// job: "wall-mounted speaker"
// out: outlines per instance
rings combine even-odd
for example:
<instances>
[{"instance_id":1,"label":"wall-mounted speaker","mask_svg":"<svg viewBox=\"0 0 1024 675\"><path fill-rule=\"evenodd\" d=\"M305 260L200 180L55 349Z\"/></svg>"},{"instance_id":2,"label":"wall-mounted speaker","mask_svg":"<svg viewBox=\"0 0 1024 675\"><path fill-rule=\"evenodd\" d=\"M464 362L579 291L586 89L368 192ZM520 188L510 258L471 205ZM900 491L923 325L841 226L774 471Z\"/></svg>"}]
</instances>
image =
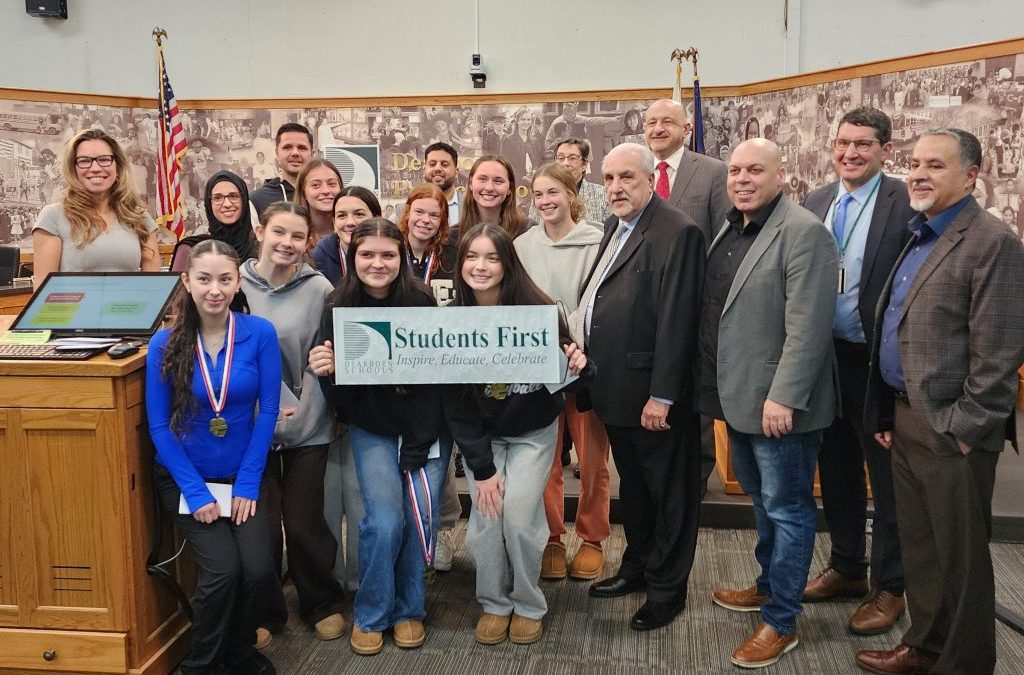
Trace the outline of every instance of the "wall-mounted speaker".
<instances>
[{"instance_id":1,"label":"wall-mounted speaker","mask_svg":"<svg viewBox=\"0 0 1024 675\"><path fill-rule=\"evenodd\" d=\"M67 0L26 0L26 12L34 17L68 19L67 6Z\"/></svg>"}]
</instances>

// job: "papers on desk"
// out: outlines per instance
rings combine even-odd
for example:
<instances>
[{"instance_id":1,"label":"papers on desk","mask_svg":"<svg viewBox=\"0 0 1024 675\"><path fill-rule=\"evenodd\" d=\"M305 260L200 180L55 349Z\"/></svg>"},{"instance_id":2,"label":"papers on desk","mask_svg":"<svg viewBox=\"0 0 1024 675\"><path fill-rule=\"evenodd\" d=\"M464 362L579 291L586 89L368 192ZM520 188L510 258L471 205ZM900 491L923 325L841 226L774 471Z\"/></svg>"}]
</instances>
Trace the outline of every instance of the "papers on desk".
<instances>
[{"instance_id":1,"label":"papers on desk","mask_svg":"<svg viewBox=\"0 0 1024 675\"><path fill-rule=\"evenodd\" d=\"M88 337L71 337L69 338L59 338L49 342L58 350L70 350L93 349L97 350L104 349L120 342L120 338Z\"/></svg>"},{"instance_id":2,"label":"papers on desk","mask_svg":"<svg viewBox=\"0 0 1024 675\"><path fill-rule=\"evenodd\" d=\"M207 482L206 486L213 496L220 510L220 517L230 517L231 513L232 493L232 485L224 483L215 483ZM178 513L182 515L190 515L192 512L189 508L183 494L179 501L179 509Z\"/></svg>"},{"instance_id":3,"label":"papers on desk","mask_svg":"<svg viewBox=\"0 0 1024 675\"><path fill-rule=\"evenodd\" d=\"M51 330L13 331L8 330L0 336L0 344L27 345L39 345L47 343L51 335Z\"/></svg>"}]
</instances>

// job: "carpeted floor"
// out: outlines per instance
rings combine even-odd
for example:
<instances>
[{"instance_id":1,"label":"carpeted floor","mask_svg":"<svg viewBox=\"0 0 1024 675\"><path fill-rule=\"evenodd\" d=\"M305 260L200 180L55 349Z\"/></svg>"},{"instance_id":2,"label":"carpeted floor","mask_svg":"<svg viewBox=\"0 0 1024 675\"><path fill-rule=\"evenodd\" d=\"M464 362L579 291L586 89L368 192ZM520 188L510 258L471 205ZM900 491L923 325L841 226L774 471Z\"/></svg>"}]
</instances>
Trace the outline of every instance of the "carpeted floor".
<instances>
[{"instance_id":1,"label":"carpeted floor","mask_svg":"<svg viewBox=\"0 0 1024 675\"><path fill-rule=\"evenodd\" d=\"M702 529L685 612L669 627L643 635L630 630L627 621L644 600L642 594L608 600L590 599L585 582L562 581L542 584L549 603L543 639L532 646L506 644L490 647L475 644L472 633L480 610L475 600L472 562L464 543L465 521L459 521L455 566L450 573L440 574L428 590L427 639L422 649L400 650L387 637L384 651L376 657L358 657L349 650L348 636L327 643L316 640L311 630L294 619L265 651L282 674L317 675L339 673L382 674L484 673L488 675L518 674L557 675L634 675L690 673L742 673L728 662L730 654L756 626L757 613L733 613L711 604L711 593L718 585L747 586L757 573L753 557L754 531ZM897 643L906 619L889 635L868 638L852 637L846 631L846 622L856 603L829 603L806 606L798 627L800 645L776 665L759 671L768 674L822 674L862 672L853 665L853 651L863 648L887 648ZM998 600L1016 612L1024 614L1024 545L992 544ZM999 661L996 673L1024 673L1024 637L997 622ZM621 526L613 526L613 535L605 545L607 573L615 571L624 543ZM811 571L813 575L827 564L828 534L819 534ZM576 547L573 534L566 540L571 554ZM289 587L289 600L294 606L294 591Z\"/></svg>"}]
</instances>

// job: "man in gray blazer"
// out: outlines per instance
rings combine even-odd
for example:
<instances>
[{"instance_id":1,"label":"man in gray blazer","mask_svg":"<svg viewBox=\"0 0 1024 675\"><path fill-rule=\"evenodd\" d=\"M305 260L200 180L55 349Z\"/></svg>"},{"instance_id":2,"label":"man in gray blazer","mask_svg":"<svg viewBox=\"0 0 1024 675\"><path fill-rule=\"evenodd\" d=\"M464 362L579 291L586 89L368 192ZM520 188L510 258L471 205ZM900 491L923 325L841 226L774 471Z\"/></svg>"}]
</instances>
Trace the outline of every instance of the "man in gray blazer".
<instances>
[{"instance_id":1,"label":"man in gray blazer","mask_svg":"<svg viewBox=\"0 0 1024 675\"><path fill-rule=\"evenodd\" d=\"M1016 446L1015 409L1018 370L1024 358L1024 245L1004 223L982 209L972 196L983 154L977 137L960 129L936 129L923 133L912 153L908 186L911 206L922 212L909 225L912 235L883 291L878 307L864 422L884 447L891 448L898 520L911 625L895 650L857 652L857 664L873 672L993 673L996 660L994 620L994 578L990 555L991 503L997 461L1007 439Z\"/></svg>"},{"instance_id":2,"label":"man in gray blazer","mask_svg":"<svg viewBox=\"0 0 1024 675\"><path fill-rule=\"evenodd\" d=\"M669 99L660 99L651 104L645 114L644 131L646 140L657 161L655 169L655 194L691 218L704 232L706 243L710 244L725 222L725 215L731 207L726 190L726 164L720 160L687 150L685 146L685 139L692 129L684 108L679 102ZM706 484L716 462L715 447L712 419L701 419L701 476L702 496L706 491Z\"/></svg>"},{"instance_id":3,"label":"man in gray blazer","mask_svg":"<svg viewBox=\"0 0 1024 675\"><path fill-rule=\"evenodd\" d=\"M816 524L813 478L823 430L831 424L838 409L838 384L832 340L832 320L836 301L837 259L833 239L815 215L782 197L784 170L778 145L764 139L751 139L737 145L729 161L728 194L734 206L708 254L699 337L698 407L702 414L727 421L735 473L753 503L759 542L754 552L762 571L753 586L740 590L717 589L714 593L715 604L741 612L761 611L762 623L732 655L732 663L749 668L767 666L797 646L796 622L813 550Z\"/></svg>"},{"instance_id":4,"label":"man in gray blazer","mask_svg":"<svg viewBox=\"0 0 1024 675\"><path fill-rule=\"evenodd\" d=\"M875 442L872 432L862 426L871 337L875 329L874 316L880 293L909 235L906 225L916 214L910 207L905 183L885 175L880 168L891 151L891 119L880 110L862 106L846 113L840 121L832 152L833 163L840 180L810 192L803 205L822 219L833 235L840 257L840 285L832 328L842 394L842 413L825 432L818 462L824 513L831 535L831 552L828 567L805 587L803 601L812 602L871 595L859 605L847 624L851 633L869 635L888 632L905 610L903 573L898 536L890 453ZM874 506L869 586L867 575L866 542L867 492L863 464L868 463Z\"/></svg>"}]
</instances>

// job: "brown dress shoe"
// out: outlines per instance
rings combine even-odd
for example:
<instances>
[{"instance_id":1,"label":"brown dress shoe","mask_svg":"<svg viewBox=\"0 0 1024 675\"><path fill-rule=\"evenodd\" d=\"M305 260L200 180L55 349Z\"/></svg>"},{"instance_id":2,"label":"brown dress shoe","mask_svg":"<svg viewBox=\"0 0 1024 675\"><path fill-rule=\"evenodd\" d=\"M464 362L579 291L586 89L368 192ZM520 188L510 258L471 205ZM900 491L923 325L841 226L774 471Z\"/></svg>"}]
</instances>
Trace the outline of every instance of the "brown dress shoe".
<instances>
[{"instance_id":1,"label":"brown dress shoe","mask_svg":"<svg viewBox=\"0 0 1024 675\"><path fill-rule=\"evenodd\" d=\"M713 594L713 602L720 606L734 611L745 612L754 612L769 601L770 596L766 594L760 594L756 586L741 590L723 589L716 589Z\"/></svg>"},{"instance_id":2,"label":"brown dress shoe","mask_svg":"<svg viewBox=\"0 0 1024 675\"><path fill-rule=\"evenodd\" d=\"M549 542L544 549L542 559L541 578L548 580L558 580L565 579L567 575L566 558L566 547L560 542Z\"/></svg>"},{"instance_id":3,"label":"brown dress shoe","mask_svg":"<svg viewBox=\"0 0 1024 675\"><path fill-rule=\"evenodd\" d=\"M905 644L901 644L893 650L861 650L857 652L855 657L857 664L861 669L875 673L888 674L892 673L916 675L927 675L935 665L936 659L928 654Z\"/></svg>"},{"instance_id":4,"label":"brown dress shoe","mask_svg":"<svg viewBox=\"0 0 1024 675\"><path fill-rule=\"evenodd\" d=\"M731 663L744 668L759 668L768 666L778 661L782 656L795 648L798 644L798 640L795 634L780 635L770 626L762 621L750 637L739 647L735 650L731 658Z\"/></svg>"},{"instance_id":5,"label":"brown dress shoe","mask_svg":"<svg viewBox=\"0 0 1024 675\"><path fill-rule=\"evenodd\" d=\"M859 606L849 621L848 628L851 633L859 635L876 635L885 633L892 629L895 623L905 611L905 601L902 595L896 595L884 590L876 590L866 601Z\"/></svg>"},{"instance_id":6,"label":"brown dress shoe","mask_svg":"<svg viewBox=\"0 0 1024 675\"><path fill-rule=\"evenodd\" d=\"M537 642L541 637L543 633L542 623L541 619L530 619L513 613L508 631L509 638L512 643L519 644L531 644Z\"/></svg>"},{"instance_id":7,"label":"brown dress shoe","mask_svg":"<svg viewBox=\"0 0 1024 675\"><path fill-rule=\"evenodd\" d=\"M596 579L603 572L604 560L603 552L600 545L587 542L583 542L575 554L569 567L569 574L573 579L588 580Z\"/></svg>"},{"instance_id":8,"label":"brown dress shoe","mask_svg":"<svg viewBox=\"0 0 1024 675\"><path fill-rule=\"evenodd\" d=\"M475 638L478 643L486 645L494 645L502 643L507 639L509 632L509 625L511 620L511 616L502 616L484 612L481 616L476 626L475 633Z\"/></svg>"},{"instance_id":9,"label":"brown dress shoe","mask_svg":"<svg viewBox=\"0 0 1024 675\"><path fill-rule=\"evenodd\" d=\"M870 589L867 579L853 580L847 578L830 566L815 578L807 583L803 596L803 602L817 602L839 598L848 598L859 599L866 595Z\"/></svg>"},{"instance_id":10,"label":"brown dress shoe","mask_svg":"<svg viewBox=\"0 0 1024 675\"><path fill-rule=\"evenodd\" d=\"M405 649L417 648L423 645L425 638L425 632L423 623L421 621L412 619L399 622L393 626L393 638L396 646Z\"/></svg>"},{"instance_id":11,"label":"brown dress shoe","mask_svg":"<svg viewBox=\"0 0 1024 675\"><path fill-rule=\"evenodd\" d=\"M383 634L378 631L364 631L358 627L358 625L353 624L350 640L350 645L353 652L360 655L374 655L380 652L383 647Z\"/></svg>"}]
</instances>

